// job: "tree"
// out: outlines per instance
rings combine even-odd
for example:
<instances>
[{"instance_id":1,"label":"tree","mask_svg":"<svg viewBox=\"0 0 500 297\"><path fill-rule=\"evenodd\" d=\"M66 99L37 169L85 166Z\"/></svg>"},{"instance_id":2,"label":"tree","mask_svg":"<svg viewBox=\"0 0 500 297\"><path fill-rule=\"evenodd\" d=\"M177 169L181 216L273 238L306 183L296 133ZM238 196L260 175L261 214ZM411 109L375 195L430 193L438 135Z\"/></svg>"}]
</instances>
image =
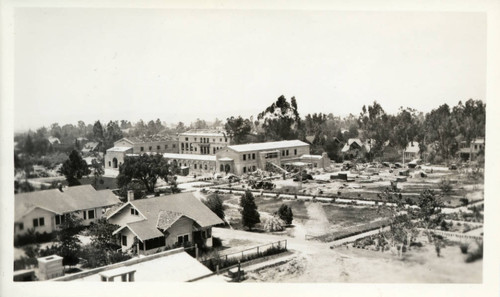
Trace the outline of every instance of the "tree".
<instances>
[{"instance_id":1,"label":"tree","mask_svg":"<svg viewBox=\"0 0 500 297\"><path fill-rule=\"evenodd\" d=\"M123 134L117 122L110 121L107 125L106 130L104 134L105 135L104 140L104 150L113 147L115 141L120 140L123 136Z\"/></svg>"},{"instance_id":2,"label":"tree","mask_svg":"<svg viewBox=\"0 0 500 297\"><path fill-rule=\"evenodd\" d=\"M114 242L114 237L113 232L119 228L119 226L114 224L110 224L105 218L99 218L95 223L90 226L88 230L88 234L91 240L91 244L95 247L102 250L116 250L117 246Z\"/></svg>"},{"instance_id":3,"label":"tree","mask_svg":"<svg viewBox=\"0 0 500 297\"><path fill-rule=\"evenodd\" d=\"M73 150L69 156L69 159L65 161L59 170L59 172L65 176L69 186L81 185L80 184L79 180L84 176L88 175L92 172L88 168L87 163L83 160L78 151Z\"/></svg>"},{"instance_id":4,"label":"tree","mask_svg":"<svg viewBox=\"0 0 500 297\"><path fill-rule=\"evenodd\" d=\"M125 157L124 162L119 169L119 173L117 177L117 184L125 193L129 185L135 180L141 182L145 189L149 193L153 193L158 177L168 182L168 177L174 174L176 170L173 165L168 163L161 154L151 155L144 154L139 156Z\"/></svg>"},{"instance_id":5,"label":"tree","mask_svg":"<svg viewBox=\"0 0 500 297\"><path fill-rule=\"evenodd\" d=\"M255 200L253 195L251 191L246 191L240 199L240 205L242 208L240 212L242 216L242 224L251 230L257 223L260 223L260 215L257 209L257 205L255 204Z\"/></svg>"},{"instance_id":6,"label":"tree","mask_svg":"<svg viewBox=\"0 0 500 297\"><path fill-rule=\"evenodd\" d=\"M365 133L365 138L374 140L371 144L369 155L370 159L381 154L382 152L383 146L387 140L389 140L391 127L390 118L385 112L380 104L375 101L372 105L367 107L363 105L358 121L359 124L363 129Z\"/></svg>"},{"instance_id":7,"label":"tree","mask_svg":"<svg viewBox=\"0 0 500 297\"><path fill-rule=\"evenodd\" d=\"M81 229L81 224L82 220L73 213L69 213L64 215L64 219L60 226L60 231L58 231L57 240L59 244L60 256L64 257L63 258L63 265L66 266L68 265L71 266L78 264L79 260L78 255L80 250L80 246L81 242L77 236Z\"/></svg>"},{"instance_id":8,"label":"tree","mask_svg":"<svg viewBox=\"0 0 500 297\"><path fill-rule=\"evenodd\" d=\"M217 193L212 195L208 196L204 202L205 205L220 218L224 220L225 215L224 210L225 208L222 200Z\"/></svg>"},{"instance_id":9,"label":"tree","mask_svg":"<svg viewBox=\"0 0 500 297\"><path fill-rule=\"evenodd\" d=\"M97 187L97 183L100 177L104 174L104 170L101 163L99 162L95 159L93 159L91 164L93 173L94 173L94 187Z\"/></svg>"},{"instance_id":10,"label":"tree","mask_svg":"<svg viewBox=\"0 0 500 297\"><path fill-rule=\"evenodd\" d=\"M385 203L379 205L379 211L385 210L388 214L389 225L390 227L389 236L388 240L383 234L381 236L394 247L398 250L399 257L403 257L403 251L408 250L411 243L416 237L418 233L414 222L412 221L411 212L407 211L412 209L406 207L406 204L410 201L404 200L399 190L395 187L385 189L379 196ZM391 206L387 206L388 203Z\"/></svg>"},{"instance_id":11,"label":"tree","mask_svg":"<svg viewBox=\"0 0 500 297\"><path fill-rule=\"evenodd\" d=\"M436 196L432 190L427 189L421 192L420 197L417 203L418 209L412 209L414 218L419 220L420 222L426 230L426 233L430 239L431 238L430 234L428 230L435 227L440 225L443 222L444 218L443 214L441 212L443 205L440 199Z\"/></svg>"},{"instance_id":12,"label":"tree","mask_svg":"<svg viewBox=\"0 0 500 297\"><path fill-rule=\"evenodd\" d=\"M422 125L419 121L418 115L416 110L409 108L404 109L400 107L400 110L396 117L393 118L394 122L392 128L391 143L398 147L402 150L406 149L407 145L411 142L416 140L419 133L422 129ZM403 164L404 162L404 153L403 155Z\"/></svg>"},{"instance_id":13,"label":"tree","mask_svg":"<svg viewBox=\"0 0 500 297\"><path fill-rule=\"evenodd\" d=\"M470 99L463 104L460 100L458 105L453 108L452 115L456 122L461 135L466 143L470 148L469 160L473 161L472 160L472 148L470 145L472 141L479 137L484 137L485 133L486 105L482 101Z\"/></svg>"},{"instance_id":14,"label":"tree","mask_svg":"<svg viewBox=\"0 0 500 297\"><path fill-rule=\"evenodd\" d=\"M93 128L93 138L98 141L103 142L104 142L105 137L104 136L104 131L102 125L99 120L95 122Z\"/></svg>"},{"instance_id":15,"label":"tree","mask_svg":"<svg viewBox=\"0 0 500 297\"><path fill-rule=\"evenodd\" d=\"M282 94L275 103L268 107L262 112L257 117L262 126L265 140L289 140L298 138L302 126L296 103L295 97L291 97L291 102L290 104Z\"/></svg>"},{"instance_id":16,"label":"tree","mask_svg":"<svg viewBox=\"0 0 500 297\"><path fill-rule=\"evenodd\" d=\"M443 104L426 115L425 120L425 126L426 134L431 142L435 141L438 145L437 148L439 153L444 160L448 160L458 148L455 137L457 134L457 119L453 119L448 104Z\"/></svg>"},{"instance_id":17,"label":"tree","mask_svg":"<svg viewBox=\"0 0 500 297\"><path fill-rule=\"evenodd\" d=\"M175 129L177 133L181 133L186 131L187 129L184 123L183 122L179 122L176 127Z\"/></svg>"},{"instance_id":18,"label":"tree","mask_svg":"<svg viewBox=\"0 0 500 297\"><path fill-rule=\"evenodd\" d=\"M246 142L247 135L251 132L252 126L250 120L244 119L240 116L236 118L232 116L232 117L228 118L225 125L225 129L228 134L231 138L234 144L241 144Z\"/></svg>"},{"instance_id":19,"label":"tree","mask_svg":"<svg viewBox=\"0 0 500 297\"><path fill-rule=\"evenodd\" d=\"M30 133L28 133L28 134L25 141L24 147L24 151L25 151L27 155L33 155L35 151L33 141Z\"/></svg>"},{"instance_id":20,"label":"tree","mask_svg":"<svg viewBox=\"0 0 500 297\"><path fill-rule=\"evenodd\" d=\"M191 125L193 129L207 129L208 127L208 125L205 120L200 120L202 119L197 118L195 122Z\"/></svg>"},{"instance_id":21,"label":"tree","mask_svg":"<svg viewBox=\"0 0 500 297\"><path fill-rule=\"evenodd\" d=\"M283 220L286 224L290 225L292 223L293 219L293 215L292 208L289 206L285 204L282 204L278 210L278 214L279 218Z\"/></svg>"}]
</instances>

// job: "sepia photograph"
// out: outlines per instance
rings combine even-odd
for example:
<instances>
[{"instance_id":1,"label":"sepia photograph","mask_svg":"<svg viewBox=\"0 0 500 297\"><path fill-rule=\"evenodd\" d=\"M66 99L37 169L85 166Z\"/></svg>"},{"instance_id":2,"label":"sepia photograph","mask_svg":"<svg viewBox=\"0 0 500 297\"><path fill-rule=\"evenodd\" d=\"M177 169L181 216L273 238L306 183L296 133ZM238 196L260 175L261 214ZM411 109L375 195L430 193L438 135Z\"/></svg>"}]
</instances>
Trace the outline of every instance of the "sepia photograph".
<instances>
[{"instance_id":1,"label":"sepia photograph","mask_svg":"<svg viewBox=\"0 0 500 297\"><path fill-rule=\"evenodd\" d=\"M366 290L368 283L395 295L394 286L435 284L462 285L459 291L498 295L498 239L491 238L496 228L494 201L498 160L497 105L492 84L498 86L498 58L490 51L499 37L491 38L493 26L498 34L499 2L483 1L475 8L454 7L432 8L436 1L406 9L379 4L339 7L318 2L304 7L294 3L289 7L271 3L181 3L172 1L137 3L74 1L43 5L11 1L5 7L3 32L11 43L3 43L2 90L2 223L2 281L6 296L51 296L51 288L101 288L109 294L128 293L144 287L150 296L166 283L173 288L167 295L194 295L229 290L244 297L252 293L237 288L269 289L269 294L304 294L331 295L331 289L356 284L354 290ZM424 291L432 295L446 294L443 286L426 286ZM81 296L86 292L73 289L58 294ZM358 291L364 295L384 294ZM419 293L408 289L409 297Z\"/></svg>"}]
</instances>

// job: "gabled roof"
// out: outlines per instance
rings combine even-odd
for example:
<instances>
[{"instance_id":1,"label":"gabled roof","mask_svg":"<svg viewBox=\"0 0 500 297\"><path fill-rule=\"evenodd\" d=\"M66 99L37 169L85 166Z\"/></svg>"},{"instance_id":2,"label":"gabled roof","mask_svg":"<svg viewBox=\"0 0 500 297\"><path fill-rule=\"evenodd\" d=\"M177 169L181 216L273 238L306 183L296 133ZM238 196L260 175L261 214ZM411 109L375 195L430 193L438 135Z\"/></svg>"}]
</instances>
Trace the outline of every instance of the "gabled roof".
<instances>
[{"instance_id":1,"label":"gabled roof","mask_svg":"<svg viewBox=\"0 0 500 297\"><path fill-rule=\"evenodd\" d=\"M308 146L310 145L299 140L287 140L283 141L269 142L257 143L253 143L238 145L233 145L226 147L237 152L257 151L260 150L272 150L288 148L297 147Z\"/></svg>"},{"instance_id":2,"label":"gabled roof","mask_svg":"<svg viewBox=\"0 0 500 297\"><path fill-rule=\"evenodd\" d=\"M183 216L187 217L192 220L201 227L207 227L224 223L221 219L191 193L189 192L136 200L131 201L123 205L114 212L109 215L108 219L121 211L129 204L138 210L146 219L141 221L126 224L127 227L142 240L163 236L158 228L165 230L169 228L176 221Z\"/></svg>"},{"instance_id":3,"label":"gabled roof","mask_svg":"<svg viewBox=\"0 0 500 297\"><path fill-rule=\"evenodd\" d=\"M407 148L406 146L405 152L412 153L419 153L420 149L419 147L419 143L414 141L409 143L408 142Z\"/></svg>"},{"instance_id":4,"label":"gabled roof","mask_svg":"<svg viewBox=\"0 0 500 297\"><path fill-rule=\"evenodd\" d=\"M96 191L91 185L83 185L81 186L77 186L64 188L62 193L59 189L55 189L17 194L15 196L15 220L19 220L33 209L37 207L49 210L55 213L60 214L76 211L101 207L110 206L120 203L120 200L109 190Z\"/></svg>"}]
</instances>

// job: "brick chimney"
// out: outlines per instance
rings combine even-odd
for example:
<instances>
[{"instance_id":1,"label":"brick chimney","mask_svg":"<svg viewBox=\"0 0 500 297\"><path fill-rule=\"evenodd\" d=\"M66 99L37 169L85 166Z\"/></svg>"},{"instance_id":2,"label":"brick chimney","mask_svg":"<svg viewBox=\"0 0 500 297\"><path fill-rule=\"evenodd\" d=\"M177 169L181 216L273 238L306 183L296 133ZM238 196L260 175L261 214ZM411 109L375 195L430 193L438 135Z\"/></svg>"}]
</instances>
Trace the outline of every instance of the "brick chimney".
<instances>
[{"instance_id":1,"label":"brick chimney","mask_svg":"<svg viewBox=\"0 0 500 297\"><path fill-rule=\"evenodd\" d=\"M134 200L134 194L133 190L128 190L127 193L127 201L130 202Z\"/></svg>"}]
</instances>

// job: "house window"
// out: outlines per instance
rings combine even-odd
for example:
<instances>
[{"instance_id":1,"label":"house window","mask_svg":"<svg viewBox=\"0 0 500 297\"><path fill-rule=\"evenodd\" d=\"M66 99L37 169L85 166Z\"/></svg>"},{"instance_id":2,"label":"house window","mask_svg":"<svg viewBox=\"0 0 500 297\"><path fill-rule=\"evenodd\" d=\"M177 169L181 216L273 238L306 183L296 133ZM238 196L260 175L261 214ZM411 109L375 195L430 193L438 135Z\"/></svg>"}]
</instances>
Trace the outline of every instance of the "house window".
<instances>
[{"instance_id":1,"label":"house window","mask_svg":"<svg viewBox=\"0 0 500 297\"><path fill-rule=\"evenodd\" d=\"M211 229L207 229L206 232L206 236L207 238L211 238L212 234L211 233Z\"/></svg>"},{"instance_id":2,"label":"house window","mask_svg":"<svg viewBox=\"0 0 500 297\"><path fill-rule=\"evenodd\" d=\"M157 150L160 150L161 149L159 144L158 146L157 144Z\"/></svg>"},{"instance_id":3,"label":"house window","mask_svg":"<svg viewBox=\"0 0 500 297\"><path fill-rule=\"evenodd\" d=\"M42 217L38 218L33 219L33 226L36 227L40 226L44 226L44 218Z\"/></svg>"},{"instance_id":4,"label":"house window","mask_svg":"<svg viewBox=\"0 0 500 297\"><path fill-rule=\"evenodd\" d=\"M185 141L190 141L188 139L190 138L186 137L185 136Z\"/></svg>"},{"instance_id":5,"label":"house window","mask_svg":"<svg viewBox=\"0 0 500 297\"><path fill-rule=\"evenodd\" d=\"M24 228L24 224L23 223L19 223L19 230L23 230Z\"/></svg>"},{"instance_id":6,"label":"house window","mask_svg":"<svg viewBox=\"0 0 500 297\"><path fill-rule=\"evenodd\" d=\"M224 167L221 163L220 167L220 171L223 172L224 171Z\"/></svg>"},{"instance_id":7,"label":"house window","mask_svg":"<svg viewBox=\"0 0 500 297\"><path fill-rule=\"evenodd\" d=\"M152 146L149 146L149 151L152 151Z\"/></svg>"},{"instance_id":8,"label":"house window","mask_svg":"<svg viewBox=\"0 0 500 297\"><path fill-rule=\"evenodd\" d=\"M138 216L139 214L137 210L133 208L131 208L131 214L134 215Z\"/></svg>"},{"instance_id":9,"label":"house window","mask_svg":"<svg viewBox=\"0 0 500 297\"><path fill-rule=\"evenodd\" d=\"M197 169L197 164L194 164L194 169Z\"/></svg>"},{"instance_id":10,"label":"house window","mask_svg":"<svg viewBox=\"0 0 500 297\"><path fill-rule=\"evenodd\" d=\"M144 151L144 147L140 147L140 150L141 152Z\"/></svg>"},{"instance_id":11,"label":"house window","mask_svg":"<svg viewBox=\"0 0 500 297\"><path fill-rule=\"evenodd\" d=\"M290 155L289 154L289 150L286 150L286 156Z\"/></svg>"},{"instance_id":12,"label":"house window","mask_svg":"<svg viewBox=\"0 0 500 297\"><path fill-rule=\"evenodd\" d=\"M243 168L243 173L246 173L246 169L248 168L244 167Z\"/></svg>"},{"instance_id":13,"label":"house window","mask_svg":"<svg viewBox=\"0 0 500 297\"><path fill-rule=\"evenodd\" d=\"M195 143L197 140L196 136L194 139Z\"/></svg>"},{"instance_id":14,"label":"house window","mask_svg":"<svg viewBox=\"0 0 500 297\"><path fill-rule=\"evenodd\" d=\"M111 161L108 161L108 166L111 167Z\"/></svg>"},{"instance_id":15,"label":"house window","mask_svg":"<svg viewBox=\"0 0 500 297\"><path fill-rule=\"evenodd\" d=\"M189 242L189 235L188 234L184 235L178 236L178 244L183 245L181 244L185 244Z\"/></svg>"},{"instance_id":16,"label":"house window","mask_svg":"<svg viewBox=\"0 0 500 297\"><path fill-rule=\"evenodd\" d=\"M297 155L297 149L294 149L294 155Z\"/></svg>"},{"instance_id":17,"label":"house window","mask_svg":"<svg viewBox=\"0 0 500 297\"><path fill-rule=\"evenodd\" d=\"M123 246L127 246L127 236L123 235L122 236L122 244Z\"/></svg>"},{"instance_id":18,"label":"house window","mask_svg":"<svg viewBox=\"0 0 500 297\"><path fill-rule=\"evenodd\" d=\"M222 138L220 138L220 142L222 142Z\"/></svg>"},{"instance_id":19,"label":"house window","mask_svg":"<svg viewBox=\"0 0 500 297\"><path fill-rule=\"evenodd\" d=\"M59 224L63 223L64 219L64 216L60 215L56 215L55 218L55 224L57 225L61 225Z\"/></svg>"},{"instance_id":20,"label":"house window","mask_svg":"<svg viewBox=\"0 0 500 297\"><path fill-rule=\"evenodd\" d=\"M88 218L90 219L94 219L95 217L95 210L89 210L88 213Z\"/></svg>"},{"instance_id":21,"label":"house window","mask_svg":"<svg viewBox=\"0 0 500 297\"><path fill-rule=\"evenodd\" d=\"M172 147L175 148L176 148L176 144L173 144Z\"/></svg>"},{"instance_id":22,"label":"house window","mask_svg":"<svg viewBox=\"0 0 500 297\"><path fill-rule=\"evenodd\" d=\"M254 153L252 153L252 159L255 160L256 156L256 154Z\"/></svg>"},{"instance_id":23,"label":"house window","mask_svg":"<svg viewBox=\"0 0 500 297\"><path fill-rule=\"evenodd\" d=\"M243 157L243 161L247 160L246 159L246 154L244 154Z\"/></svg>"},{"instance_id":24,"label":"house window","mask_svg":"<svg viewBox=\"0 0 500 297\"><path fill-rule=\"evenodd\" d=\"M205 163L204 168L206 171L207 169L207 165Z\"/></svg>"},{"instance_id":25,"label":"house window","mask_svg":"<svg viewBox=\"0 0 500 297\"><path fill-rule=\"evenodd\" d=\"M252 171L256 171L256 166L252 166Z\"/></svg>"},{"instance_id":26,"label":"house window","mask_svg":"<svg viewBox=\"0 0 500 297\"><path fill-rule=\"evenodd\" d=\"M194 148L195 152L197 151L197 147Z\"/></svg>"},{"instance_id":27,"label":"house window","mask_svg":"<svg viewBox=\"0 0 500 297\"><path fill-rule=\"evenodd\" d=\"M83 219L86 220L87 218L87 212L85 211L83 211Z\"/></svg>"},{"instance_id":28,"label":"house window","mask_svg":"<svg viewBox=\"0 0 500 297\"><path fill-rule=\"evenodd\" d=\"M184 143L181 143L181 149L184 150Z\"/></svg>"}]
</instances>

